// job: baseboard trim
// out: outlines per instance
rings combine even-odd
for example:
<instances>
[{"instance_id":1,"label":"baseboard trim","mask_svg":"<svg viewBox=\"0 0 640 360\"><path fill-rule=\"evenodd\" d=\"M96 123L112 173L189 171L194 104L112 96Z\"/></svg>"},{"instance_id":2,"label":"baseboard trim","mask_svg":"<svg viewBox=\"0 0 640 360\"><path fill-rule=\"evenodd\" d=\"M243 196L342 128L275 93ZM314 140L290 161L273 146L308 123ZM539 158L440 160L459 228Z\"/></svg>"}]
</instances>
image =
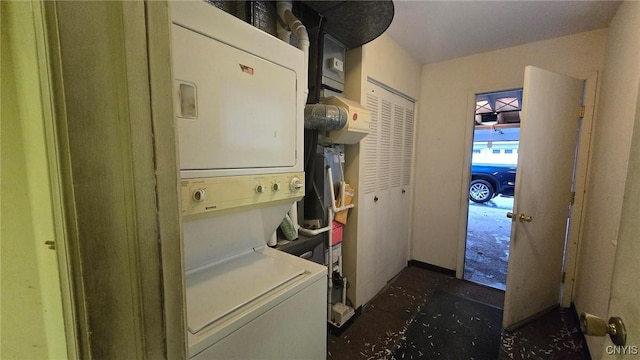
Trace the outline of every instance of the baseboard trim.
<instances>
[{"instance_id":1,"label":"baseboard trim","mask_svg":"<svg viewBox=\"0 0 640 360\"><path fill-rule=\"evenodd\" d=\"M412 266L421 268L439 273L453 277L457 276L455 270L447 269L439 266L426 263L416 260L409 260L408 265L409 267L413 267Z\"/></svg>"}]
</instances>

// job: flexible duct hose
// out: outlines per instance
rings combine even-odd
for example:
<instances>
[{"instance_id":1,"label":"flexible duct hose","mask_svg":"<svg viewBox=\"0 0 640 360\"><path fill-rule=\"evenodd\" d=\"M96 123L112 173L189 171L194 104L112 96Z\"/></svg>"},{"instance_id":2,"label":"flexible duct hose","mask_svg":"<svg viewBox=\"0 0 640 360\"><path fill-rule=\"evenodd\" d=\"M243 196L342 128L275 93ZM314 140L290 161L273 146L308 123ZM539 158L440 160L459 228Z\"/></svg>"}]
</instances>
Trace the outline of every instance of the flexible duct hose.
<instances>
[{"instance_id":1,"label":"flexible duct hose","mask_svg":"<svg viewBox=\"0 0 640 360\"><path fill-rule=\"evenodd\" d=\"M348 115L345 108L333 105L317 104L309 104L305 106L304 115L304 125L305 129L313 130L334 131L342 129L346 124Z\"/></svg>"}]
</instances>

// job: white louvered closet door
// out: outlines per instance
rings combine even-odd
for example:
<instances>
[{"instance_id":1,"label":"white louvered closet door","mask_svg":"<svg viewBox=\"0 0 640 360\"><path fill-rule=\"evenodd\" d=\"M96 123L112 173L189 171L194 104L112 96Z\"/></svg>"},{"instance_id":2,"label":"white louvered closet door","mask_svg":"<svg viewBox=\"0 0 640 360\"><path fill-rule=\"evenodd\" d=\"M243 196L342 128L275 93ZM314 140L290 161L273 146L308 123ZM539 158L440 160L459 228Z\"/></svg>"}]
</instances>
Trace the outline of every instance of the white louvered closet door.
<instances>
[{"instance_id":1,"label":"white louvered closet door","mask_svg":"<svg viewBox=\"0 0 640 360\"><path fill-rule=\"evenodd\" d=\"M406 266L408 258L409 224L409 209L412 155L414 103L373 83L367 83L366 96L366 106L372 115L370 132L361 143L361 172L360 183L361 189L358 246L358 287L366 297L363 304L385 286L387 282Z\"/></svg>"},{"instance_id":2,"label":"white louvered closet door","mask_svg":"<svg viewBox=\"0 0 640 360\"><path fill-rule=\"evenodd\" d=\"M391 160L392 138L393 112L393 104L390 100L386 91L379 92L380 104L380 117L379 140L380 138L377 176L379 180L376 195L377 219L375 220L376 234L376 266L377 291L381 290L389 279L390 270L389 253L390 248L389 239L391 235L391 224L389 216L389 209L392 204L391 197Z\"/></svg>"},{"instance_id":3,"label":"white louvered closet door","mask_svg":"<svg viewBox=\"0 0 640 360\"><path fill-rule=\"evenodd\" d=\"M385 92L393 104L392 125L391 134L392 138L391 153L391 164L389 170L391 179L388 197L389 206L386 210L389 226L386 249L387 259L387 272L385 277L388 281L396 275L407 265L408 255L409 236L410 196L407 192L410 188L413 133L413 102L390 92Z\"/></svg>"},{"instance_id":4,"label":"white louvered closet door","mask_svg":"<svg viewBox=\"0 0 640 360\"><path fill-rule=\"evenodd\" d=\"M362 305L368 301L377 293L379 286L376 274L378 255L378 240L376 223L378 214L377 200L378 201L378 188L379 136L381 105L377 92L367 91L365 107L371 112L370 133L364 137L360 144L360 152L359 197L358 203L359 211L357 246L357 257L356 306Z\"/></svg>"}]
</instances>

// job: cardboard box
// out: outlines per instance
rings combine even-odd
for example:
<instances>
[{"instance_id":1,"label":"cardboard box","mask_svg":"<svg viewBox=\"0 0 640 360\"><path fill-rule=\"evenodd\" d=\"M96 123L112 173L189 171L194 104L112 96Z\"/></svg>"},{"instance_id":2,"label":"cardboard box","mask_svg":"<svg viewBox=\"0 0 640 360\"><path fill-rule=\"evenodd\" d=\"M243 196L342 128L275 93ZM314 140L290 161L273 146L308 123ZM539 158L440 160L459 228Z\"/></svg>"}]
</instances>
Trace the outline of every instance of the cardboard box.
<instances>
[{"instance_id":1,"label":"cardboard box","mask_svg":"<svg viewBox=\"0 0 640 360\"><path fill-rule=\"evenodd\" d=\"M348 205L352 203L355 192L355 188L349 184L345 184L344 193L345 205ZM346 224L347 222L348 210L344 210L335 214L334 219L338 222L342 224ZM341 202L342 198L341 194L338 194L338 197L336 206L338 207L342 206Z\"/></svg>"}]
</instances>

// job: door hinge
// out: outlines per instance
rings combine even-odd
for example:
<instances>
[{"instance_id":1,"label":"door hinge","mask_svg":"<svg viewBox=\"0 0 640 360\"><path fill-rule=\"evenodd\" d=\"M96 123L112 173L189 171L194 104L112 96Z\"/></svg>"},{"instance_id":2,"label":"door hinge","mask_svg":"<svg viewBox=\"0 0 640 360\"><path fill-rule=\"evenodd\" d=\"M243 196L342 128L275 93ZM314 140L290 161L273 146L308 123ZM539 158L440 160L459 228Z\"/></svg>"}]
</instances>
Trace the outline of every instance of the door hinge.
<instances>
[{"instance_id":1,"label":"door hinge","mask_svg":"<svg viewBox=\"0 0 640 360\"><path fill-rule=\"evenodd\" d=\"M565 283L566 276L566 272L562 272L561 283Z\"/></svg>"},{"instance_id":2,"label":"door hinge","mask_svg":"<svg viewBox=\"0 0 640 360\"><path fill-rule=\"evenodd\" d=\"M585 106L580 106L579 111L579 117L582 118L585 116Z\"/></svg>"},{"instance_id":3,"label":"door hinge","mask_svg":"<svg viewBox=\"0 0 640 360\"><path fill-rule=\"evenodd\" d=\"M574 192L571 193L571 198L570 203L573 205L575 202L576 193Z\"/></svg>"}]
</instances>

